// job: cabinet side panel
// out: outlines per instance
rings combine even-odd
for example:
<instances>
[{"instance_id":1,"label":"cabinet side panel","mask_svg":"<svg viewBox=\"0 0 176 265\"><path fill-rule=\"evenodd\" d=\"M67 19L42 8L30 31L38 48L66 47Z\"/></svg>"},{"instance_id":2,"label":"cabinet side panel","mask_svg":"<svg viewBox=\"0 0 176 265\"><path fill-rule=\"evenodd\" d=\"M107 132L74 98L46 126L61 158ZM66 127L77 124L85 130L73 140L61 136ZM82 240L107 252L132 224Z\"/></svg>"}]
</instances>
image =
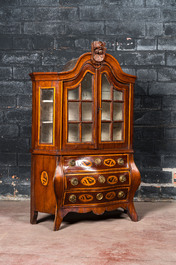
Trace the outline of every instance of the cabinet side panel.
<instances>
[{"instance_id":1,"label":"cabinet side panel","mask_svg":"<svg viewBox=\"0 0 176 265\"><path fill-rule=\"evenodd\" d=\"M32 202L31 205L33 205L35 211L43 212L47 213L54 214L55 210L56 201L55 198L53 184L53 180L56 167L56 157L54 156L32 155L33 167L33 171L32 171L34 175L32 176L33 182L32 188L31 191L31 198Z\"/></svg>"},{"instance_id":2,"label":"cabinet side panel","mask_svg":"<svg viewBox=\"0 0 176 265\"><path fill-rule=\"evenodd\" d=\"M35 92L36 88L36 84L33 80L32 85L32 146L31 146L33 150L35 146L35 137L36 139L35 135L36 129L36 125L35 121L36 121L35 117L36 113L36 101Z\"/></svg>"},{"instance_id":3,"label":"cabinet side panel","mask_svg":"<svg viewBox=\"0 0 176 265\"><path fill-rule=\"evenodd\" d=\"M130 117L129 126L129 148L131 148L132 150L133 146L133 117L134 113L133 115L134 111L134 85L130 83L129 98L129 119Z\"/></svg>"}]
</instances>

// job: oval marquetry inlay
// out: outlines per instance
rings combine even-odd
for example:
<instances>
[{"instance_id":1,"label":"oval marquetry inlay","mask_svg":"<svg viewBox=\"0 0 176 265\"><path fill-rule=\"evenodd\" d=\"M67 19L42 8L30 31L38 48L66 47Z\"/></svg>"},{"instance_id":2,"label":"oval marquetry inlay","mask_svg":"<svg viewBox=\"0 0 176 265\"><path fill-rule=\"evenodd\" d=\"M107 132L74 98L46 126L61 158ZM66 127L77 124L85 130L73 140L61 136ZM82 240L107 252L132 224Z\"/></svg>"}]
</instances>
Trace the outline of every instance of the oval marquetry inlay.
<instances>
[{"instance_id":1,"label":"oval marquetry inlay","mask_svg":"<svg viewBox=\"0 0 176 265\"><path fill-rule=\"evenodd\" d=\"M116 163L117 162L113 159L109 158L104 160L104 165L108 166L109 167L113 167Z\"/></svg>"},{"instance_id":2,"label":"oval marquetry inlay","mask_svg":"<svg viewBox=\"0 0 176 265\"><path fill-rule=\"evenodd\" d=\"M83 177L81 180L81 183L86 186L91 186L95 184L96 182L96 181L94 177L86 176L87 177Z\"/></svg>"},{"instance_id":3,"label":"oval marquetry inlay","mask_svg":"<svg viewBox=\"0 0 176 265\"><path fill-rule=\"evenodd\" d=\"M89 194L83 194L79 196L79 200L83 202L89 202L93 200L93 196Z\"/></svg>"},{"instance_id":4,"label":"oval marquetry inlay","mask_svg":"<svg viewBox=\"0 0 176 265\"><path fill-rule=\"evenodd\" d=\"M83 160L85 161L81 161L81 165L87 167L91 167L92 166L92 162L89 160Z\"/></svg>"},{"instance_id":5,"label":"oval marquetry inlay","mask_svg":"<svg viewBox=\"0 0 176 265\"><path fill-rule=\"evenodd\" d=\"M113 190L112 192L108 192L105 197L107 200L111 200L115 198L116 194Z\"/></svg>"},{"instance_id":6,"label":"oval marquetry inlay","mask_svg":"<svg viewBox=\"0 0 176 265\"><path fill-rule=\"evenodd\" d=\"M47 186L48 182L48 175L46 171L43 171L41 174L41 181L42 185Z\"/></svg>"},{"instance_id":7,"label":"oval marquetry inlay","mask_svg":"<svg viewBox=\"0 0 176 265\"><path fill-rule=\"evenodd\" d=\"M117 176L113 175L114 176L110 176L107 178L107 182L112 185L117 183L118 181L118 180Z\"/></svg>"}]
</instances>

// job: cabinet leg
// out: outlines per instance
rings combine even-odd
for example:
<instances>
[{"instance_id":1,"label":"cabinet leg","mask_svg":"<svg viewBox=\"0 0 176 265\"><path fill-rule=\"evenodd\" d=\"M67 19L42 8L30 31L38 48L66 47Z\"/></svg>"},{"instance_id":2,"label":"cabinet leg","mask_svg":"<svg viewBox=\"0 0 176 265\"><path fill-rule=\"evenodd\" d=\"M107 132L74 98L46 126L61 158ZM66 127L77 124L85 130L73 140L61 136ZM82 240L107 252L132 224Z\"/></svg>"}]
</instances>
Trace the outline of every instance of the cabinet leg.
<instances>
[{"instance_id":1,"label":"cabinet leg","mask_svg":"<svg viewBox=\"0 0 176 265\"><path fill-rule=\"evenodd\" d=\"M129 217L130 217L132 221L137 222L138 220L138 216L135 209L134 204L133 202L132 202L128 204L127 209L127 213Z\"/></svg>"},{"instance_id":2,"label":"cabinet leg","mask_svg":"<svg viewBox=\"0 0 176 265\"><path fill-rule=\"evenodd\" d=\"M59 230L61 223L63 219L60 209L58 212L56 208L56 211L54 223L54 231L55 231Z\"/></svg>"},{"instance_id":3,"label":"cabinet leg","mask_svg":"<svg viewBox=\"0 0 176 265\"><path fill-rule=\"evenodd\" d=\"M31 216L30 223L32 224L36 224L37 223L38 211L31 211Z\"/></svg>"}]
</instances>

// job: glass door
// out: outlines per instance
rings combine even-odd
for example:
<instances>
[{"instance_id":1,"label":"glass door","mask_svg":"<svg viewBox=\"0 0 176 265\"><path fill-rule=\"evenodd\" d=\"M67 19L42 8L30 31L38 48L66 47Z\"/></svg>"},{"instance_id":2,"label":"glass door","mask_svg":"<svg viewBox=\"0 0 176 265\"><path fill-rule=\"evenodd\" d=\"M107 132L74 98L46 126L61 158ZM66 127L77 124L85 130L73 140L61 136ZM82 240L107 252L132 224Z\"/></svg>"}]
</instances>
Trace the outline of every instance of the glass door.
<instances>
[{"instance_id":1,"label":"glass door","mask_svg":"<svg viewBox=\"0 0 176 265\"><path fill-rule=\"evenodd\" d=\"M54 88L47 88L43 87L45 88L40 88L39 95L39 120L40 124L39 129L39 144L42 145L54 145L54 119L55 109L54 111L55 105L55 99L54 94L55 96Z\"/></svg>"},{"instance_id":2,"label":"glass door","mask_svg":"<svg viewBox=\"0 0 176 265\"><path fill-rule=\"evenodd\" d=\"M103 72L100 77L100 81L99 104L99 143L100 147L105 148L118 148L124 146L127 139L127 132L128 128L127 123L127 110L128 106L127 101L127 96L128 86L117 83L119 82L114 83L112 79L112 73L110 78L108 72Z\"/></svg>"},{"instance_id":3,"label":"glass door","mask_svg":"<svg viewBox=\"0 0 176 265\"><path fill-rule=\"evenodd\" d=\"M95 79L93 73L87 72L84 76L81 82L77 86L71 87L67 87L66 92L67 90L65 97L65 101L67 101L66 113L67 127L66 125L67 130L63 131L65 137L66 135L66 142L65 146L69 145L69 148L78 149L78 145L80 149L86 149L87 147L94 148L95 136L95 100L94 95Z\"/></svg>"}]
</instances>

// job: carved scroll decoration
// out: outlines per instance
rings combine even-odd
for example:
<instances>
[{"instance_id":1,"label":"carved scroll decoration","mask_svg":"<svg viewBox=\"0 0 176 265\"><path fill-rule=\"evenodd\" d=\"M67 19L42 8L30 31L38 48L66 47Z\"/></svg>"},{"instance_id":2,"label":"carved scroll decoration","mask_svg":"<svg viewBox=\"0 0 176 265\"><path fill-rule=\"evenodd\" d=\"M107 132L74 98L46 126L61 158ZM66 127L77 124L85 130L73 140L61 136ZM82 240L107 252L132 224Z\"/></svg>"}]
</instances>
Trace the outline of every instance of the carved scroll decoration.
<instances>
[{"instance_id":1,"label":"carved scroll decoration","mask_svg":"<svg viewBox=\"0 0 176 265\"><path fill-rule=\"evenodd\" d=\"M98 41L94 41L93 43L92 41L91 47L92 57L92 61L95 66L100 66L103 61L105 58L106 47L105 46L105 42Z\"/></svg>"}]
</instances>

